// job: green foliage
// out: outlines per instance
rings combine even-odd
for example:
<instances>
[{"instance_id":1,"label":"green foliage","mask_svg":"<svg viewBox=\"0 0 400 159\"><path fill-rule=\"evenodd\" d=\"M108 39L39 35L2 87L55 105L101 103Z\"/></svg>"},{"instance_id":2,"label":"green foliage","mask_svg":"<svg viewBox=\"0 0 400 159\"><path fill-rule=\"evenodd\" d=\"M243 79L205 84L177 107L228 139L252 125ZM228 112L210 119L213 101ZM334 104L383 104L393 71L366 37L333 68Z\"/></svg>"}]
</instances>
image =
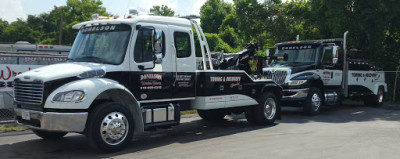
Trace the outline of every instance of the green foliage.
<instances>
[{"instance_id":1,"label":"green foliage","mask_svg":"<svg viewBox=\"0 0 400 159\"><path fill-rule=\"evenodd\" d=\"M230 27L236 30L237 32L238 30L238 20L236 14L235 16L235 12L231 12L233 13L227 15L223 20L221 25L219 26L219 30L220 32L224 30L225 28L229 26Z\"/></svg>"},{"instance_id":2,"label":"green foliage","mask_svg":"<svg viewBox=\"0 0 400 159\"><path fill-rule=\"evenodd\" d=\"M201 26L204 32L211 33L218 33L218 29L219 27L222 23L226 16L232 12L232 5L228 3L223 0L207 0L207 2L201 7L200 12L200 16Z\"/></svg>"},{"instance_id":3,"label":"green foliage","mask_svg":"<svg viewBox=\"0 0 400 159\"><path fill-rule=\"evenodd\" d=\"M4 42L8 42L27 41L33 43L39 39L37 39L38 33L38 32L31 29L26 22L21 20L21 19L16 20L18 21L13 22L9 25L3 30L2 37L4 37Z\"/></svg>"},{"instance_id":4,"label":"green foliage","mask_svg":"<svg viewBox=\"0 0 400 159\"><path fill-rule=\"evenodd\" d=\"M0 42L5 42L6 40L5 36L4 38L3 36L3 32L5 28L9 25L7 21L3 20L0 18Z\"/></svg>"},{"instance_id":5,"label":"green foliage","mask_svg":"<svg viewBox=\"0 0 400 159\"><path fill-rule=\"evenodd\" d=\"M175 14L175 12L170 8L166 5L160 5L162 6L157 5L155 6L153 6L150 10L150 12L155 13L153 12L157 12L157 15L166 16L174 16Z\"/></svg>"},{"instance_id":6,"label":"green foliage","mask_svg":"<svg viewBox=\"0 0 400 159\"><path fill-rule=\"evenodd\" d=\"M235 29L231 28L229 25L227 26L223 29L222 29L218 35L222 40L232 47L235 48L238 46L239 46L239 39L237 33L236 34Z\"/></svg>"},{"instance_id":7,"label":"green foliage","mask_svg":"<svg viewBox=\"0 0 400 159\"><path fill-rule=\"evenodd\" d=\"M224 50L224 52L234 52L234 48L233 50L232 47L231 47L220 38L217 34L211 33L205 33L205 36L207 40L207 42L210 48L210 51L219 51Z\"/></svg>"},{"instance_id":8,"label":"green foliage","mask_svg":"<svg viewBox=\"0 0 400 159\"><path fill-rule=\"evenodd\" d=\"M71 45L78 30L72 29L72 26L77 23L86 21L91 20L91 16L96 13L103 16L111 16L107 13L105 8L101 6L103 1L99 0L67 0L67 5L59 7L54 9L48 13L44 13L38 16L28 15L27 21L23 21L20 19L10 24L4 21L0 20L0 42L8 42L13 43L17 41L27 41L31 43L35 43L36 42L44 44L58 44L58 40L60 32L60 25L61 17L63 17L62 40L62 44L67 45Z\"/></svg>"}]
</instances>

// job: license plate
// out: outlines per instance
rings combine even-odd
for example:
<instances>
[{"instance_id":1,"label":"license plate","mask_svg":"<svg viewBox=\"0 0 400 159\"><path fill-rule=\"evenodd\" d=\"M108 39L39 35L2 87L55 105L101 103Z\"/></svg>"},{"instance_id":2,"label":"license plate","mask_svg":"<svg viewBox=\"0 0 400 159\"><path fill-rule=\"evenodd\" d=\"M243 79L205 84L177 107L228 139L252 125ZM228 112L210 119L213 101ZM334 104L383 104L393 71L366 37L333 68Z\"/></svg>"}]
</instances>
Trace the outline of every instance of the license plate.
<instances>
[{"instance_id":1,"label":"license plate","mask_svg":"<svg viewBox=\"0 0 400 159\"><path fill-rule=\"evenodd\" d=\"M30 120L31 116L30 118L30 112L28 111L22 111L22 119L26 120Z\"/></svg>"}]
</instances>

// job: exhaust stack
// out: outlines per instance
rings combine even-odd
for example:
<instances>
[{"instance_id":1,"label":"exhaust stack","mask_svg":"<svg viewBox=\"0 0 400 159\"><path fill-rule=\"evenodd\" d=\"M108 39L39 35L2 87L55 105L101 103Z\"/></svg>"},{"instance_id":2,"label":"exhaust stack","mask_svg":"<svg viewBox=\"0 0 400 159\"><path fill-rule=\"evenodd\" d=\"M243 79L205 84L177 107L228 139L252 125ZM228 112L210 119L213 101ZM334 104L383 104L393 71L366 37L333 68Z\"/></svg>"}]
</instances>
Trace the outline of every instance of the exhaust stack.
<instances>
[{"instance_id":1,"label":"exhaust stack","mask_svg":"<svg viewBox=\"0 0 400 159\"><path fill-rule=\"evenodd\" d=\"M344 51L343 56L343 76L342 76L343 78L342 83L343 95L346 97L348 97L348 71L347 54L347 48L346 44L347 40L346 37L347 39L347 33L348 35L349 31L347 31L344 33L343 48Z\"/></svg>"}]
</instances>

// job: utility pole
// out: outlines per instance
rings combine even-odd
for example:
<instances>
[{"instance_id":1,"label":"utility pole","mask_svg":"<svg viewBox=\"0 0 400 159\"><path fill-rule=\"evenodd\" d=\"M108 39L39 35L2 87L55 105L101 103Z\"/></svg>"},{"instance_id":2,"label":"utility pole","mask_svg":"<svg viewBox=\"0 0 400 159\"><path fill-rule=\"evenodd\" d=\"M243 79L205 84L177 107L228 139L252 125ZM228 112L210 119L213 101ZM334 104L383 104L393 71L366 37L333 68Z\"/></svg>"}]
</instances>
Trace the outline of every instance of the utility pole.
<instances>
[{"instance_id":1,"label":"utility pole","mask_svg":"<svg viewBox=\"0 0 400 159\"><path fill-rule=\"evenodd\" d=\"M59 9L61 12L60 26L59 33L59 45L63 44L62 43L62 30L63 26L64 12L62 6L55 5L54 7L55 9Z\"/></svg>"}]
</instances>

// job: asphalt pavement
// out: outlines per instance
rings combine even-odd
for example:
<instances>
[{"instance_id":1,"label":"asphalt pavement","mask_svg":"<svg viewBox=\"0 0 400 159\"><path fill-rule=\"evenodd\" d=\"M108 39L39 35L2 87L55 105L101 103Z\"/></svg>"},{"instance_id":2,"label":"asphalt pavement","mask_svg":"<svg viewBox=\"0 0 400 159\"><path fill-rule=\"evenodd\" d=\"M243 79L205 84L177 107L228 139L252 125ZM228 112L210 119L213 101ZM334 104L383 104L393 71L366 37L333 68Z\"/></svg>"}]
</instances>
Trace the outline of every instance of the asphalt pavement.
<instances>
[{"instance_id":1,"label":"asphalt pavement","mask_svg":"<svg viewBox=\"0 0 400 159\"><path fill-rule=\"evenodd\" d=\"M152 159L165 158L203 158L212 159L217 158L242 159L258 158L262 159L271 158L275 159L284 158L304 158L309 159L320 158L360 158L364 159L373 158L400 158L400 109L394 106L386 106L382 108L373 108L359 105L338 106L324 110L320 115L311 117L304 115L299 108L283 108L282 119L272 126L256 126L248 124L243 115L227 116L225 121L217 122L205 122L196 115L185 115L180 125L169 129L161 129L146 133L133 139L127 148L119 152L108 154L99 153L91 149L88 144L85 136L74 133L68 134L65 138L55 141L42 140L30 131L6 133L0 134L0 150L1 158L136 158Z\"/></svg>"}]
</instances>

